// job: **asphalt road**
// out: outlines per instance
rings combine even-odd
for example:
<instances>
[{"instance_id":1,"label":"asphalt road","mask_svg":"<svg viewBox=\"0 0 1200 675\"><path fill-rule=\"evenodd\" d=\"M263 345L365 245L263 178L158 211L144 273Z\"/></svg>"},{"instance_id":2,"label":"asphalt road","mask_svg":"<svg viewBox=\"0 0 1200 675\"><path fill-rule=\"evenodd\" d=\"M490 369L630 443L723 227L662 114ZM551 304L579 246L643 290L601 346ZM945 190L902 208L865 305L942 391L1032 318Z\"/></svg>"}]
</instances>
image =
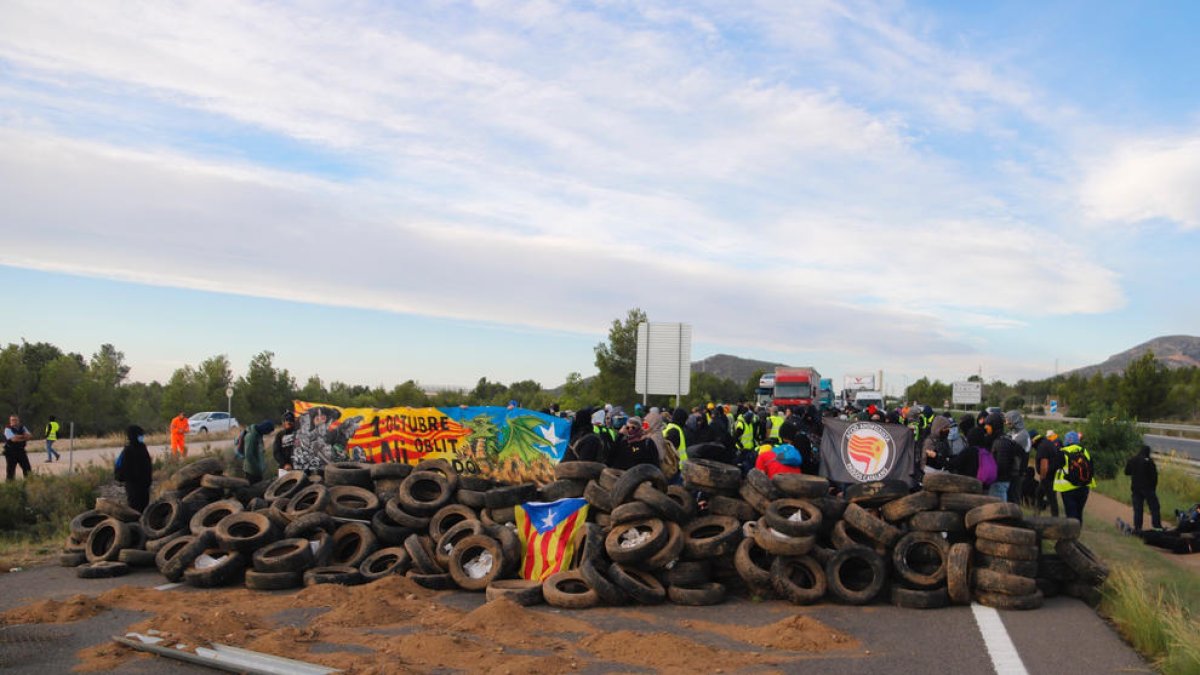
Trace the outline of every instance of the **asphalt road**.
<instances>
[{"instance_id":1,"label":"asphalt road","mask_svg":"<svg viewBox=\"0 0 1200 675\"><path fill-rule=\"evenodd\" d=\"M783 668L787 671L810 670L827 673L895 675L899 673L930 672L968 673L1021 672L1045 675L1154 672L1090 607L1075 599L1053 598L1042 609L1028 612L1000 612L1001 622L1024 667L1024 672L995 668L971 607L958 607L926 611L901 609L886 605L852 607L827 604L799 608L780 601L753 602L739 598L713 608L668 605L613 609L599 608L571 614L606 630L670 631L722 649L747 649L747 644L733 642L714 634L689 631L683 621L697 620L753 626L770 624L793 614L806 614L856 637L862 644L862 650L811 655L799 654ZM6 672L35 674L70 671L79 649L105 642L146 615L122 610L104 612L90 619L69 624L0 627L0 668ZM97 595L120 585L157 586L165 582L161 574L144 570L120 579L79 580L69 568L43 566L0 576L0 611L42 598L64 599L78 593ZM114 671L123 673L212 672L185 664L153 659L133 661ZM442 603L468 611L483 603L483 595L449 591L438 597ZM582 672L609 672L614 666L593 662ZM550 630L559 611L542 606Z\"/></svg>"},{"instance_id":2,"label":"asphalt road","mask_svg":"<svg viewBox=\"0 0 1200 675\"><path fill-rule=\"evenodd\" d=\"M1188 457L1193 460L1200 461L1200 440L1148 434L1143 436L1144 442L1156 452L1168 453L1173 451L1180 455Z\"/></svg>"},{"instance_id":3,"label":"asphalt road","mask_svg":"<svg viewBox=\"0 0 1200 675\"><path fill-rule=\"evenodd\" d=\"M31 467L35 473L66 473L70 466L80 467L91 464L99 464L110 466L121 451L121 446L86 449L87 450L75 449L72 461L67 442L59 441L54 448L61 454L61 460L54 462L45 462L46 457L44 451L30 452ZM203 440L197 437L189 437L187 447L190 453L202 453L208 447L215 449L232 447L233 439L211 440ZM148 445L148 449L152 459L169 455L169 445Z\"/></svg>"}]
</instances>

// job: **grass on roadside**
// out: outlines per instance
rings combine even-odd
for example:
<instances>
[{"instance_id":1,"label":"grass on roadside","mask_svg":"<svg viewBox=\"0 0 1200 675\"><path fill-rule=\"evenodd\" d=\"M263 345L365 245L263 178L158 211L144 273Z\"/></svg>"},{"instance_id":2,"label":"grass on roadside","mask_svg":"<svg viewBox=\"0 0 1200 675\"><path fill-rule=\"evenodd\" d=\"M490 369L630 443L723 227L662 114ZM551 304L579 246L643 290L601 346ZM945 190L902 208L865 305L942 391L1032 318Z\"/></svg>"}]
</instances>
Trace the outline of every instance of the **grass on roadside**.
<instances>
[{"instance_id":1,"label":"grass on roadside","mask_svg":"<svg viewBox=\"0 0 1200 675\"><path fill-rule=\"evenodd\" d=\"M1200 502L1200 479L1180 469L1161 461L1157 463L1159 477L1158 486L1156 491L1160 501L1161 511L1164 520L1174 522L1174 514L1176 510L1187 510ZM1131 504L1130 477L1119 472L1114 478L1097 480L1097 491L1125 504Z\"/></svg>"},{"instance_id":2,"label":"grass on roadside","mask_svg":"<svg viewBox=\"0 0 1200 675\"><path fill-rule=\"evenodd\" d=\"M97 448L116 447L123 447L127 441L124 431L97 437L78 437L73 440L75 450L85 450ZM194 434L186 436L186 444L190 448L214 441L234 439L240 429L228 432L217 432L202 434ZM145 440L146 445L169 445L170 439L169 433L146 433ZM61 453L66 453L71 445L71 441L66 437L65 432L60 432L60 438L55 444L55 450ZM35 453L44 453L44 439L36 439L28 442L27 449L31 456Z\"/></svg>"},{"instance_id":3,"label":"grass on roadside","mask_svg":"<svg viewBox=\"0 0 1200 675\"><path fill-rule=\"evenodd\" d=\"M1200 643L1194 637L1200 634L1200 620L1190 608L1200 607L1200 575L1171 562L1159 551L1142 543L1140 539L1120 534L1110 525L1093 521L1085 522L1083 540L1114 571L1103 588L1104 596L1099 611L1115 624L1118 630L1132 646L1162 672L1173 675L1200 672Z\"/></svg>"}]
</instances>

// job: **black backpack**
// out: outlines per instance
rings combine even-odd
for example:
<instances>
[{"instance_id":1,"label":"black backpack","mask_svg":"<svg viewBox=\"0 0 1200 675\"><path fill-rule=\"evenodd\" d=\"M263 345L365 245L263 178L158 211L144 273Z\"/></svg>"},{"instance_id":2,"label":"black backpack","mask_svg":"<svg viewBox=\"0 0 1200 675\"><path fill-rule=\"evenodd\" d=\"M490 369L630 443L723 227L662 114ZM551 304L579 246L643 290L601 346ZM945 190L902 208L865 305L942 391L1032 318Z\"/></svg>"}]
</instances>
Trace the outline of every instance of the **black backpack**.
<instances>
[{"instance_id":1,"label":"black backpack","mask_svg":"<svg viewBox=\"0 0 1200 675\"><path fill-rule=\"evenodd\" d=\"M1077 487L1086 487L1090 485L1094 477L1094 468L1091 460L1082 449L1071 453L1064 453L1064 476L1068 482Z\"/></svg>"}]
</instances>

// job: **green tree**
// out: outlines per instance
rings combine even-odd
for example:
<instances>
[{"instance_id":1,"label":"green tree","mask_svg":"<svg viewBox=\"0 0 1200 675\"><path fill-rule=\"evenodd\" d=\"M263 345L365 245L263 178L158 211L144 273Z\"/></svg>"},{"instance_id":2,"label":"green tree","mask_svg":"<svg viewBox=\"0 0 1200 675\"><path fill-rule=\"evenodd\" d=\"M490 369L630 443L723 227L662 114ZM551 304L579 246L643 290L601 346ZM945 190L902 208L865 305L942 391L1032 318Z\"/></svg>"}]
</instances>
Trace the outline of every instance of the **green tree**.
<instances>
[{"instance_id":1,"label":"green tree","mask_svg":"<svg viewBox=\"0 0 1200 675\"><path fill-rule=\"evenodd\" d=\"M1113 408L1099 406L1088 417L1081 430L1083 439L1082 444L1089 452L1092 458L1096 476L1100 478L1113 478L1122 468L1126 460L1139 450L1142 440L1142 435L1135 420L1129 418L1128 414L1118 406Z\"/></svg>"},{"instance_id":2,"label":"green tree","mask_svg":"<svg viewBox=\"0 0 1200 675\"><path fill-rule=\"evenodd\" d=\"M425 407L429 405L429 398L416 382L410 379L402 384L395 386L389 394L389 405L397 406Z\"/></svg>"},{"instance_id":3,"label":"green tree","mask_svg":"<svg viewBox=\"0 0 1200 675\"><path fill-rule=\"evenodd\" d=\"M207 359L200 363L196 370L196 379L202 401L200 405L205 410L223 410L229 403L226 397L225 391L234 381L230 361L226 355L217 355Z\"/></svg>"},{"instance_id":4,"label":"green tree","mask_svg":"<svg viewBox=\"0 0 1200 675\"><path fill-rule=\"evenodd\" d=\"M78 355L61 355L45 365L41 370L39 387L33 395L38 410L42 412L42 418L37 422L42 426L49 415L55 415L63 427L63 437L67 435L67 428L70 422L76 421L88 403L84 397L85 366Z\"/></svg>"},{"instance_id":5,"label":"green tree","mask_svg":"<svg viewBox=\"0 0 1200 675\"><path fill-rule=\"evenodd\" d=\"M119 351L111 344L106 343L94 354L89 362L83 388L88 405L81 413L81 426L85 433L102 434L115 432L124 429L126 415L123 405L121 385L127 377L130 369L125 363L123 353Z\"/></svg>"},{"instance_id":6,"label":"green tree","mask_svg":"<svg viewBox=\"0 0 1200 675\"><path fill-rule=\"evenodd\" d=\"M240 378L234 388L235 416L245 424L250 424L265 419L278 420L284 410L291 409L293 396L296 389L295 381L286 369L281 370L274 367L273 362L274 352L264 351L251 358L246 375Z\"/></svg>"},{"instance_id":7,"label":"green tree","mask_svg":"<svg viewBox=\"0 0 1200 675\"><path fill-rule=\"evenodd\" d=\"M1123 408L1127 410L1137 419L1152 420L1160 416L1163 412L1169 391L1168 384L1168 376L1166 370L1155 358L1153 352L1148 352L1141 357L1133 361L1126 367L1119 390L1120 402Z\"/></svg>"},{"instance_id":8,"label":"green tree","mask_svg":"<svg viewBox=\"0 0 1200 675\"><path fill-rule=\"evenodd\" d=\"M208 403L196 372L191 366L185 366L175 370L163 389L160 399L159 417L164 420L169 420L181 411L187 414L213 409ZM156 429L161 423L155 425Z\"/></svg>"},{"instance_id":9,"label":"green tree","mask_svg":"<svg viewBox=\"0 0 1200 675\"><path fill-rule=\"evenodd\" d=\"M609 333L609 343L600 343L595 348L595 364L599 372L595 379L594 390L597 396L604 401L619 405L631 406L634 402L640 400L635 391L635 379L637 348L637 333L639 324L648 321L646 313L638 308L630 309L624 321L617 319L612 322Z\"/></svg>"},{"instance_id":10,"label":"green tree","mask_svg":"<svg viewBox=\"0 0 1200 675\"><path fill-rule=\"evenodd\" d=\"M500 405L507 402L508 391L508 387L501 383L497 382L491 382L485 377L481 377L474 388L468 394L468 399L475 405Z\"/></svg>"},{"instance_id":11,"label":"green tree","mask_svg":"<svg viewBox=\"0 0 1200 675\"><path fill-rule=\"evenodd\" d=\"M296 397L300 400L316 403L329 403L329 393L326 389L321 380L316 374L309 377L304 387L297 392Z\"/></svg>"},{"instance_id":12,"label":"green tree","mask_svg":"<svg viewBox=\"0 0 1200 675\"><path fill-rule=\"evenodd\" d=\"M741 398L746 401L753 402L756 400L756 392L760 380L766 371L762 369L759 369L754 371L748 379L743 389Z\"/></svg>"},{"instance_id":13,"label":"green tree","mask_svg":"<svg viewBox=\"0 0 1200 675\"><path fill-rule=\"evenodd\" d=\"M10 343L0 351L0 405L5 406L1 413L5 422L7 422L7 415L15 413L24 419L29 417L32 410L33 378L23 358L20 346Z\"/></svg>"},{"instance_id":14,"label":"green tree","mask_svg":"<svg viewBox=\"0 0 1200 675\"><path fill-rule=\"evenodd\" d=\"M591 398L588 384L579 372L572 372L567 375L566 381L562 388L562 394L560 398L560 405L567 410L579 410L589 405Z\"/></svg>"}]
</instances>

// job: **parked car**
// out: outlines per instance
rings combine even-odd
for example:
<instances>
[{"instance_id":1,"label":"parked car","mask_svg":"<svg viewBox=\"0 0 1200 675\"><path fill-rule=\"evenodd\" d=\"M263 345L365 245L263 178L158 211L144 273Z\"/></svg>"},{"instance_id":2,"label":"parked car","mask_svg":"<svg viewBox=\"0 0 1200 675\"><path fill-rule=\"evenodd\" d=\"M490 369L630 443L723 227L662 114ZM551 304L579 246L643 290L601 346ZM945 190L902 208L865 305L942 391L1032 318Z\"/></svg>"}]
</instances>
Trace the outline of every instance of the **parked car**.
<instances>
[{"instance_id":1,"label":"parked car","mask_svg":"<svg viewBox=\"0 0 1200 675\"><path fill-rule=\"evenodd\" d=\"M194 433L226 432L240 427L237 419L224 412L211 411L195 413L189 419L189 433Z\"/></svg>"}]
</instances>

